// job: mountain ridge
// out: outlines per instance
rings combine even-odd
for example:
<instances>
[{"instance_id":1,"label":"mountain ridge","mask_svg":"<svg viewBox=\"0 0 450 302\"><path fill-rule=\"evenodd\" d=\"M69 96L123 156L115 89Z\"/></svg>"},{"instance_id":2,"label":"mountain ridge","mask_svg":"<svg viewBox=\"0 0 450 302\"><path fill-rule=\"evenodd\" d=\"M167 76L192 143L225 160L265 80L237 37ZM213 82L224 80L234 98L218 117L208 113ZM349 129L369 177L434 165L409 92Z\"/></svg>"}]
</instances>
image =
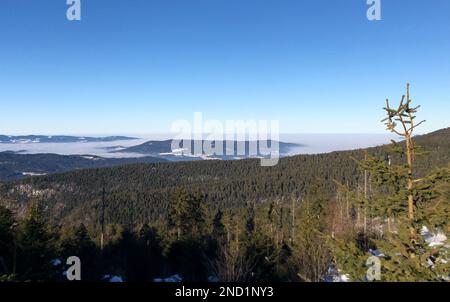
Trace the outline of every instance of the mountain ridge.
<instances>
[{"instance_id":1,"label":"mountain ridge","mask_svg":"<svg viewBox=\"0 0 450 302\"><path fill-rule=\"evenodd\" d=\"M181 155L182 150L189 155L206 155L212 158L231 159L235 157L247 158L253 156L264 156L262 149L264 147L269 148L273 146L273 143L278 143L280 156L285 156L291 148L304 146L302 144L268 140L248 140L242 141L234 140L190 140L192 139L180 140L169 139L167 140L151 140L138 145L129 147L115 151L111 151L111 153L116 153L120 152L144 154L154 156L170 156ZM202 154L195 154L195 145L199 144L202 146L208 145L214 148L221 142L222 146L217 148L223 151L223 154L206 154L202 148ZM256 154L252 154L250 147L253 147L252 143L256 143ZM178 143L176 150L172 150L172 144L174 141ZM264 146L260 145L263 141L267 144ZM184 146L185 142L188 146Z\"/></svg>"},{"instance_id":2,"label":"mountain ridge","mask_svg":"<svg viewBox=\"0 0 450 302\"><path fill-rule=\"evenodd\" d=\"M8 135L0 135L0 144L16 144L39 143L67 143L90 142L110 142L124 140L135 140L139 138L124 136L107 136L103 137L81 136L59 135L20 135L16 136Z\"/></svg>"}]
</instances>

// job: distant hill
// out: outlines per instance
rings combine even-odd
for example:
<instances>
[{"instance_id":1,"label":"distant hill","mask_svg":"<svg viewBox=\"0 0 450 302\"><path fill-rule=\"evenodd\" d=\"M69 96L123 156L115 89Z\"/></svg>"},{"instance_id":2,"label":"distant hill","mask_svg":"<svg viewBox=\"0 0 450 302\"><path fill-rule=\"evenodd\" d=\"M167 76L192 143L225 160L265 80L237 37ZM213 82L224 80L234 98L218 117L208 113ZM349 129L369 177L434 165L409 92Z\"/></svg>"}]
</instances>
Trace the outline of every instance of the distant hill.
<instances>
[{"instance_id":1,"label":"distant hill","mask_svg":"<svg viewBox=\"0 0 450 302\"><path fill-rule=\"evenodd\" d=\"M195 161L207 159L241 159L250 157L248 153L241 155L217 156L189 155L181 155L176 152L172 152L171 147L172 140L164 141L151 141L135 146L127 148L120 146L114 146L104 147L104 150L114 153L128 153L139 154L139 156L128 155L127 158L107 158L91 155L59 155L50 153L26 154L26 150L0 152L0 181L6 181L15 180L32 176L38 176L88 168L109 167L134 163L153 163L171 161ZM87 137L82 138L67 136L61 136L57 137L52 137L51 142L55 143L70 142L76 141L76 143L120 140L127 139L134 139L129 137L115 136L101 138ZM50 138L42 139L42 136L22 136L20 137L8 137L10 142L18 143L38 143L49 142ZM290 148L298 145L294 144L280 143L280 149L285 151ZM250 143L246 142L245 146L247 151ZM234 148L238 147L235 143Z\"/></svg>"},{"instance_id":2,"label":"distant hill","mask_svg":"<svg viewBox=\"0 0 450 302\"><path fill-rule=\"evenodd\" d=\"M205 159L242 159L254 157L263 157L267 156L267 152L264 152L264 146L269 148L277 141L266 140L268 141L211 141L205 140L201 141L195 140L187 140L178 145L172 151L172 144L173 140L155 141L152 140L139 145L134 146L118 150L111 153L118 152L133 153L149 155L164 158L175 161L179 161L188 159L192 160L194 157ZM198 154L193 151L196 144L208 146L215 148L218 144L222 144L221 148L216 149L223 150L223 154L205 154L205 152ZM303 145L292 143L279 142L279 152L280 156L287 156L292 148L300 147ZM252 151L250 147L256 146L256 152Z\"/></svg>"},{"instance_id":3,"label":"distant hill","mask_svg":"<svg viewBox=\"0 0 450 302\"><path fill-rule=\"evenodd\" d=\"M427 134L414 136L414 140L419 144L425 146L435 147L450 148L450 127L446 128L444 128Z\"/></svg>"},{"instance_id":4,"label":"distant hill","mask_svg":"<svg viewBox=\"0 0 450 302\"><path fill-rule=\"evenodd\" d=\"M53 136L36 135L14 136L0 135L0 144L4 143L13 144L41 143L66 143L89 142L109 142L125 140L134 140L138 138L123 136L118 136L96 137L74 136L59 136L61 135Z\"/></svg>"},{"instance_id":5,"label":"distant hill","mask_svg":"<svg viewBox=\"0 0 450 302\"><path fill-rule=\"evenodd\" d=\"M132 158L106 158L89 155L68 155L46 154L20 154L16 152L0 152L0 181L5 181L19 179L31 176L43 175L81 169L90 168L109 167L135 163L150 163L165 162L166 160L159 158L150 157Z\"/></svg>"}]
</instances>

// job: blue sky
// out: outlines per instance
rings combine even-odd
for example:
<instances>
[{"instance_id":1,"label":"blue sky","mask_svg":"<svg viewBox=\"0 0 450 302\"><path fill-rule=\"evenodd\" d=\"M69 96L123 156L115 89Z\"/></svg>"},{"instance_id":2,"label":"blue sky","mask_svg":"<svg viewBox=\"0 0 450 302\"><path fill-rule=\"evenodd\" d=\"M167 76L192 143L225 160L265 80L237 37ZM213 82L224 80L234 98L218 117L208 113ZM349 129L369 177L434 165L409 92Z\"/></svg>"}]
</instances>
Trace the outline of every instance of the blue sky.
<instances>
[{"instance_id":1,"label":"blue sky","mask_svg":"<svg viewBox=\"0 0 450 302\"><path fill-rule=\"evenodd\" d=\"M194 111L202 111L205 119L233 120L244 119L279 120L282 133L377 133L385 131L381 122L385 97L398 102L408 80L412 86L412 95L423 108L419 115L428 121L420 132L427 132L449 126L450 92L450 0L382 0L382 21L367 21L365 0L158 0L82 0L82 21L70 23L66 18L66 0L0 0L0 134L111 134L168 132L173 121L177 119L192 120Z\"/></svg>"}]
</instances>

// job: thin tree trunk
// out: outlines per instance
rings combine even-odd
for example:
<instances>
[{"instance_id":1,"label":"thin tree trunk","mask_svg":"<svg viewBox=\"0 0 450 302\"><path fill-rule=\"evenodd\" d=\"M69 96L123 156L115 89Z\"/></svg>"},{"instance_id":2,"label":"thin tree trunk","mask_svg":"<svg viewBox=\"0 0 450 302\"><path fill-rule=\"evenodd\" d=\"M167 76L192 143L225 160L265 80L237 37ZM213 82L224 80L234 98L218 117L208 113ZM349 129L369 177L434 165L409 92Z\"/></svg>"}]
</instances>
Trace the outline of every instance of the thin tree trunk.
<instances>
[{"instance_id":1,"label":"thin tree trunk","mask_svg":"<svg viewBox=\"0 0 450 302\"><path fill-rule=\"evenodd\" d=\"M412 144L411 137L407 137L406 143L407 153L408 175L408 180L407 187L409 192L408 199L408 217L411 223L412 222L414 221L414 211L413 194L412 189L413 191L413 171L412 164L413 166L412 149Z\"/></svg>"},{"instance_id":2,"label":"thin tree trunk","mask_svg":"<svg viewBox=\"0 0 450 302\"><path fill-rule=\"evenodd\" d=\"M364 234L366 234L367 230L367 204L366 206L367 200L367 170L365 170L364 173L364 203L363 208L364 206L363 212L364 212L363 216L364 222Z\"/></svg>"},{"instance_id":3,"label":"thin tree trunk","mask_svg":"<svg viewBox=\"0 0 450 302\"><path fill-rule=\"evenodd\" d=\"M295 231L295 200L296 199L292 198L292 210L291 208L292 214L292 231L291 229L292 233L291 235L292 237L292 241L294 241Z\"/></svg>"}]
</instances>

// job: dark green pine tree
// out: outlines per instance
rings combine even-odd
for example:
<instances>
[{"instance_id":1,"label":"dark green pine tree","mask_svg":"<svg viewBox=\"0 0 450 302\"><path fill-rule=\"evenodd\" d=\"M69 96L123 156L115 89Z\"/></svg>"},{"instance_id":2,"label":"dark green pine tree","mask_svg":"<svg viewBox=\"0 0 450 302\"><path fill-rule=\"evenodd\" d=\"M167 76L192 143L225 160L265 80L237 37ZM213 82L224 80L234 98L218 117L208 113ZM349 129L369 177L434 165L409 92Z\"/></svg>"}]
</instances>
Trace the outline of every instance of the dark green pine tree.
<instances>
[{"instance_id":1,"label":"dark green pine tree","mask_svg":"<svg viewBox=\"0 0 450 302\"><path fill-rule=\"evenodd\" d=\"M180 239L183 237L197 237L202 235L205 233L206 221L206 207L203 196L198 193L191 193L184 189L180 189L174 194L173 201L170 208L169 221L170 227L175 230L177 238Z\"/></svg>"},{"instance_id":2,"label":"dark green pine tree","mask_svg":"<svg viewBox=\"0 0 450 302\"><path fill-rule=\"evenodd\" d=\"M69 256L76 256L80 258L83 268L81 271L81 279L85 281L93 280L98 280L97 270L98 270L97 264L99 259L99 254L96 245L91 239L85 226L81 224L82 225L69 227L62 230L58 244L63 263Z\"/></svg>"},{"instance_id":3,"label":"dark green pine tree","mask_svg":"<svg viewBox=\"0 0 450 302\"><path fill-rule=\"evenodd\" d=\"M147 281L151 280L156 277L161 275L163 260L161 242L161 240L156 230L152 228L147 224L144 224L138 232L137 241L138 239L138 249L136 253L136 258L140 261L136 262L135 275L136 280L141 281Z\"/></svg>"},{"instance_id":4,"label":"dark green pine tree","mask_svg":"<svg viewBox=\"0 0 450 302\"><path fill-rule=\"evenodd\" d=\"M226 239L226 232L225 227L223 223L223 212L219 209L215 215L213 219L213 226L212 235L218 242L223 243Z\"/></svg>"},{"instance_id":5,"label":"dark green pine tree","mask_svg":"<svg viewBox=\"0 0 450 302\"><path fill-rule=\"evenodd\" d=\"M63 254L69 256L73 255L74 256L83 254L85 250L89 251L95 249L95 245L89 236L86 228L83 223L78 226L73 226L63 230L61 234L60 239L59 245L61 249Z\"/></svg>"},{"instance_id":6,"label":"dark green pine tree","mask_svg":"<svg viewBox=\"0 0 450 302\"><path fill-rule=\"evenodd\" d=\"M14 251L15 246L14 241L14 232L15 220L12 212L8 209L0 205L0 278L7 278L12 275L13 271Z\"/></svg>"},{"instance_id":7,"label":"dark green pine tree","mask_svg":"<svg viewBox=\"0 0 450 302\"><path fill-rule=\"evenodd\" d=\"M245 230L246 232L246 236L249 241L253 239L252 238L255 228L255 210L254 205L253 203L249 203L247 209L246 222L246 226Z\"/></svg>"},{"instance_id":8,"label":"dark green pine tree","mask_svg":"<svg viewBox=\"0 0 450 302\"><path fill-rule=\"evenodd\" d=\"M308 199L302 201L296 215L295 230L295 235L291 243L292 249L292 253L290 269L293 270L293 280L313 282L319 282L323 280L327 272L331 260L331 256L327 244L326 240L322 233L324 227L323 212L322 206L317 200L311 201Z\"/></svg>"},{"instance_id":9,"label":"dark green pine tree","mask_svg":"<svg viewBox=\"0 0 450 302\"><path fill-rule=\"evenodd\" d=\"M17 263L17 272L20 279L37 281L51 279L54 273L50 261L56 255L53 243L52 237L47 228L47 222L42 209L38 202L33 202L29 207L27 215L20 225L20 230L18 236L18 245L19 249Z\"/></svg>"}]
</instances>

